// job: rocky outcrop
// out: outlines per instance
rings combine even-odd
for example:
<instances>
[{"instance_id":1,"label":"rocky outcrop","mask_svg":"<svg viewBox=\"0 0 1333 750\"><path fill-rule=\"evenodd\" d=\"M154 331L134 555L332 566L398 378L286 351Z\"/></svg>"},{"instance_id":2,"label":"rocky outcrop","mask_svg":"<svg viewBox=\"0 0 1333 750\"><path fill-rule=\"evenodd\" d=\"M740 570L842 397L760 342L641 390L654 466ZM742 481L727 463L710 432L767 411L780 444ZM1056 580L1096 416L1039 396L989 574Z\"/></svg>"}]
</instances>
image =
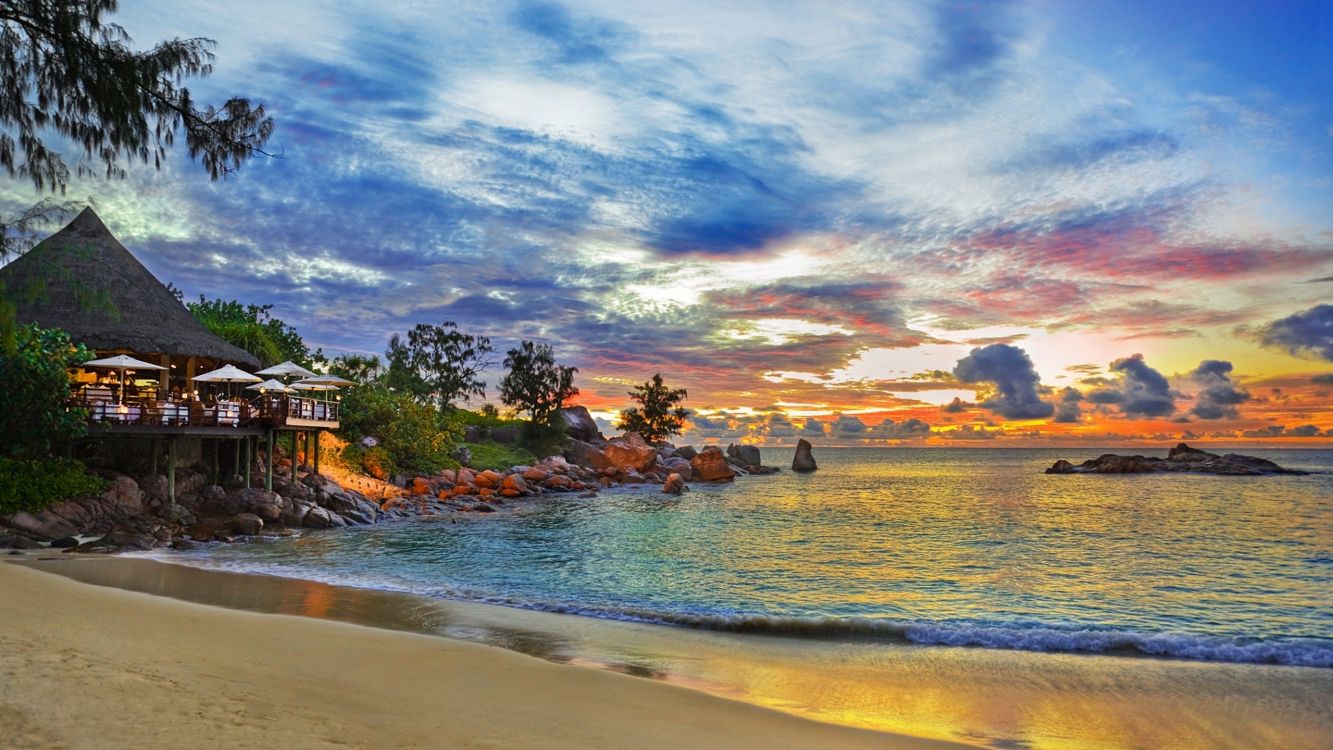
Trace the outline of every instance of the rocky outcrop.
<instances>
[{"instance_id":1,"label":"rocky outcrop","mask_svg":"<svg viewBox=\"0 0 1333 750\"><path fill-rule=\"evenodd\" d=\"M1288 469L1268 460L1239 454L1219 455L1193 448L1184 443L1180 443L1169 451L1166 458L1149 457L1134 455L1105 454L1077 465L1062 459L1044 471L1048 474L1134 474L1164 472L1197 473L1232 476L1303 475L1307 472Z\"/></svg>"},{"instance_id":2,"label":"rocky outcrop","mask_svg":"<svg viewBox=\"0 0 1333 750\"><path fill-rule=\"evenodd\" d=\"M566 425L566 432L571 438L588 443L600 444L606 442L594 419L584 406L574 406L560 409L558 413Z\"/></svg>"},{"instance_id":3,"label":"rocky outcrop","mask_svg":"<svg viewBox=\"0 0 1333 750\"><path fill-rule=\"evenodd\" d=\"M816 471L818 467L816 462L812 454L812 446L810 442L804 439L800 439L797 445L792 464L792 470L796 472L805 473Z\"/></svg>"},{"instance_id":4,"label":"rocky outcrop","mask_svg":"<svg viewBox=\"0 0 1333 750\"><path fill-rule=\"evenodd\" d=\"M707 446L690 461L695 478L699 481L710 482L732 481L736 474L719 447L715 446Z\"/></svg>"}]
</instances>

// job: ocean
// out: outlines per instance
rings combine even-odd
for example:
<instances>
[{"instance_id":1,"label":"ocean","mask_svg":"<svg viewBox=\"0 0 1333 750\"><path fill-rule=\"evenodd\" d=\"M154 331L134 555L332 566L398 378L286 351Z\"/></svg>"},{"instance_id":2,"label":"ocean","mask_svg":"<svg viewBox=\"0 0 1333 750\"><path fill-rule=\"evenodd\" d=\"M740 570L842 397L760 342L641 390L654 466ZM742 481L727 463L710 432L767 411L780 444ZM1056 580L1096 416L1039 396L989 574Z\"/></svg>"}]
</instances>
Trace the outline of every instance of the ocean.
<instances>
[{"instance_id":1,"label":"ocean","mask_svg":"<svg viewBox=\"0 0 1333 750\"><path fill-rule=\"evenodd\" d=\"M590 499L561 495L529 511L492 517L460 514L458 521L409 522L195 550L171 559L213 569L264 574L452 600L684 628L863 644L906 644L1049 652L1098 653L1216 662L1333 668L1333 450L1247 450L1310 476L1220 477L1199 475L1051 476L1042 471L1060 457L1078 461L1107 451L1092 449L824 449L816 449L819 472L743 478L728 485L694 484L682 497L665 496L654 486L612 490ZM792 450L763 449L764 462L789 467Z\"/></svg>"}]
</instances>

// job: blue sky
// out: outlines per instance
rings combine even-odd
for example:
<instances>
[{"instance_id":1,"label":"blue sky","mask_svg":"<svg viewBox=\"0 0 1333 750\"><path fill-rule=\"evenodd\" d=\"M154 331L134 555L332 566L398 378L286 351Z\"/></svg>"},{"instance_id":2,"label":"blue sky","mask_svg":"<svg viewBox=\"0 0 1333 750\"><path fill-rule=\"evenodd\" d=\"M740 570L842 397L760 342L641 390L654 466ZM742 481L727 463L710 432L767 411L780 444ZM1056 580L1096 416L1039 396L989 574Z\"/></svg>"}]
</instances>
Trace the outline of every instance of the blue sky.
<instances>
[{"instance_id":1,"label":"blue sky","mask_svg":"<svg viewBox=\"0 0 1333 750\"><path fill-rule=\"evenodd\" d=\"M726 3L517 2L434 4L185 2L137 2L116 16L139 43L177 35L217 39L217 73L194 88L205 99L245 94L271 108L282 159L252 161L227 182L212 183L183 157L158 174L136 169L126 183L80 183L71 194L93 196L105 221L152 269L191 293L268 303L325 349L380 353L391 332L449 319L509 346L521 337L544 340L581 369L588 404L613 410L627 386L661 369L691 389L693 405L738 434L778 412L787 420L859 418L892 437L909 418L948 432L999 430L1005 435L1130 434L1204 429L1238 435L1273 424L1331 429L1328 392L1309 379L1332 368L1312 345L1275 346L1264 328L1328 300L1333 263L1333 13L1327 3L1011 2ZM992 343L1019 347L1035 369L1035 397L1056 405L1058 389L1095 390L1081 379L1127 377L1110 365L1140 353L1186 400L1198 397L1189 375L1205 360L1227 360L1244 383L1289 382L1282 408L1257 398L1200 427L1185 403L1154 422L1096 403L1069 420L1013 423L993 405L1008 383L1031 381L1025 369L968 384L952 374L960 362ZM9 201L31 199L10 185Z\"/></svg>"}]
</instances>

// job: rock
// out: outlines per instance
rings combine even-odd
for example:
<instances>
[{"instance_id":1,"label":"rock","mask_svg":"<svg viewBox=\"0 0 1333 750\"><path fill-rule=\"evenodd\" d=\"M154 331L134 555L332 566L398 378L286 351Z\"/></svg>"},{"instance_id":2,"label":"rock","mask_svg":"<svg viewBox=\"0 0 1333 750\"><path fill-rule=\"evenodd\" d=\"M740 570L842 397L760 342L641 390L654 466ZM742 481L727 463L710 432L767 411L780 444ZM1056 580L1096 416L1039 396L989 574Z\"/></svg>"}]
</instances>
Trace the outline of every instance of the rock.
<instances>
[{"instance_id":1,"label":"rock","mask_svg":"<svg viewBox=\"0 0 1333 750\"><path fill-rule=\"evenodd\" d=\"M319 529L325 529L334 527L336 523L332 520L336 514L332 514L324 508L316 507L312 507L306 512L301 520L301 524L304 528Z\"/></svg>"},{"instance_id":2,"label":"rock","mask_svg":"<svg viewBox=\"0 0 1333 750\"><path fill-rule=\"evenodd\" d=\"M636 471L627 471L622 481L626 484L643 484L649 482L648 478L640 474Z\"/></svg>"},{"instance_id":3,"label":"rock","mask_svg":"<svg viewBox=\"0 0 1333 750\"><path fill-rule=\"evenodd\" d=\"M550 473L538 467L530 467L521 474L524 480L538 483L546 480Z\"/></svg>"},{"instance_id":4,"label":"rock","mask_svg":"<svg viewBox=\"0 0 1333 750\"><path fill-rule=\"evenodd\" d=\"M166 476L162 475L150 475L142 478L139 482L139 486L142 492L144 500L150 502L164 502L168 501L168 484Z\"/></svg>"},{"instance_id":5,"label":"rock","mask_svg":"<svg viewBox=\"0 0 1333 750\"><path fill-rule=\"evenodd\" d=\"M264 526L264 520L257 515L250 513L240 513L230 518L230 527L233 532L240 535L252 536L261 533Z\"/></svg>"},{"instance_id":6,"label":"rock","mask_svg":"<svg viewBox=\"0 0 1333 750\"><path fill-rule=\"evenodd\" d=\"M554 489L565 490L571 489L573 482L567 476L561 475L553 475L547 479L544 483L546 487Z\"/></svg>"},{"instance_id":7,"label":"rock","mask_svg":"<svg viewBox=\"0 0 1333 750\"><path fill-rule=\"evenodd\" d=\"M143 493L137 482L127 476L117 476L111 486L102 496L107 501L113 503L122 512L128 515L137 514L143 510Z\"/></svg>"},{"instance_id":8,"label":"rock","mask_svg":"<svg viewBox=\"0 0 1333 750\"><path fill-rule=\"evenodd\" d=\"M662 493L673 494L680 494L687 489L685 481L679 473L672 473L667 478L662 488Z\"/></svg>"},{"instance_id":9,"label":"rock","mask_svg":"<svg viewBox=\"0 0 1333 750\"><path fill-rule=\"evenodd\" d=\"M162 505L157 512L158 516L170 523L174 523L183 526L189 526L195 522L195 516L189 509L181 505L176 504Z\"/></svg>"},{"instance_id":10,"label":"rock","mask_svg":"<svg viewBox=\"0 0 1333 750\"><path fill-rule=\"evenodd\" d=\"M50 548L73 548L79 546L80 542L78 538L73 536L68 536L55 539L50 542Z\"/></svg>"},{"instance_id":11,"label":"rock","mask_svg":"<svg viewBox=\"0 0 1333 750\"><path fill-rule=\"evenodd\" d=\"M197 549L199 545L192 541L183 538L173 540L170 545L172 549L180 551L187 551Z\"/></svg>"},{"instance_id":12,"label":"rock","mask_svg":"<svg viewBox=\"0 0 1333 750\"><path fill-rule=\"evenodd\" d=\"M209 506L225 498L227 494L226 489L218 485L209 485L202 488L198 494L199 502L205 506Z\"/></svg>"},{"instance_id":13,"label":"rock","mask_svg":"<svg viewBox=\"0 0 1333 750\"><path fill-rule=\"evenodd\" d=\"M608 441L602 450L611 466L643 472L651 470L657 459L657 452L655 448L644 441L642 437L636 433L630 432L621 437Z\"/></svg>"},{"instance_id":14,"label":"rock","mask_svg":"<svg viewBox=\"0 0 1333 750\"><path fill-rule=\"evenodd\" d=\"M567 434L574 439L589 443L606 440L592 417L585 406L573 406L561 409L558 413L564 420Z\"/></svg>"},{"instance_id":15,"label":"rock","mask_svg":"<svg viewBox=\"0 0 1333 750\"><path fill-rule=\"evenodd\" d=\"M528 488L524 479L520 474L510 474L503 477L500 487L501 493L508 497L515 497L527 493Z\"/></svg>"},{"instance_id":16,"label":"rock","mask_svg":"<svg viewBox=\"0 0 1333 750\"><path fill-rule=\"evenodd\" d=\"M812 454L812 446L810 442L801 438L798 442L792 464L792 470L798 472L805 473L812 472L817 470L817 464Z\"/></svg>"},{"instance_id":17,"label":"rock","mask_svg":"<svg viewBox=\"0 0 1333 750\"><path fill-rule=\"evenodd\" d=\"M683 480L687 482L693 480L693 468L689 460L678 457L673 457L665 461L662 468L665 473L669 475L673 473L680 474Z\"/></svg>"},{"instance_id":18,"label":"rock","mask_svg":"<svg viewBox=\"0 0 1333 750\"><path fill-rule=\"evenodd\" d=\"M10 532L0 529L0 549L22 550L25 549L37 549L42 547L41 543L25 535ZM11 554L19 554L17 551Z\"/></svg>"},{"instance_id":19,"label":"rock","mask_svg":"<svg viewBox=\"0 0 1333 750\"><path fill-rule=\"evenodd\" d=\"M484 513L492 513L496 511L495 507L489 504L483 502L476 505L471 509L474 511Z\"/></svg>"},{"instance_id":20,"label":"rock","mask_svg":"<svg viewBox=\"0 0 1333 750\"><path fill-rule=\"evenodd\" d=\"M578 466L600 471L612 466L611 462L605 453L595 446L583 441L574 439L565 447L563 457Z\"/></svg>"},{"instance_id":21,"label":"rock","mask_svg":"<svg viewBox=\"0 0 1333 750\"><path fill-rule=\"evenodd\" d=\"M411 494L417 496L425 495L430 493L430 486L428 480L423 477L416 477L412 479Z\"/></svg>"},{"instance_id":22,"label":"rock","mask_svg":"<svg viewBox=\"0 0 1333 750\"><path fill-rule=\"evenodd\" d=\"M458 446L453 452L452 457L460 464L464 466L470 465L473 459L471 450L466 446Z\"/></svg>"},{"instance_id":23,"label":"rock","mask_svg":"<svg viewBox=\"0 0 1333 750\"><path fill-rule=\"evenodd\" d=\"M112 531L95 541L80 545L74 549L80 551L92 551L106 549L148 550L154 548L157 544L157 540L150 534L128 530L117 529Z\"/></svg>"},{"instance_id":24,"label":"rock","mask_svg":"<svg viewBox=\"0 0 1333 750\"><path fill-rule=\"evenodd\" d=\"M744 467L751 468L758 468L762 466L760 451L757 447L750 445L746 445L730 444L727 449L727 453L729 457L739 460Z\"/></svg>"},{"instance_id":25,"label":"rock","mask_svg":"<svg viewBox=\"0 0 1333 750\"><path fill-rule=\"evenodd\" d=\"M688 461L693 459L699 452L692 446L686 445L676 449L676 456L677 456Z\"/></svg>"},{"instance_id":26,"label":"rock","mask_svg":"<svg viewBox=\"0 0 1333 750\"><path fill-rule=\"evenodd\" d=\"M690 461L695 478L699 481L710 482L731 481L735 478L735 473L730 466L720 448L716 446L707 446Z\"/></svg>"},{"instance_id":27,"label":"rock","mask_svg":"<svg viewBox=\"0 0 1333 750\"><path fill-rule=\"evenodd\" d=\"M23 511L18 512L9 517L7 525L14 529L41 540L50 540L75 535L80 531L68 521L47 510L34 514Z\"/></svg>"},{"instance_id":28,"label":"rock","mask_svg":"<svg viewBox=\"0 0 1333 750\"><path fill-rule=\"evenodd\" d=\"M1265 459L1237 454L1218 455L1190 447L1184 442L1169 450L1167 458L1105 454L1077 465L1061 459L1044 471L1048 474L1131 474L1161 472L1199 473L1232 476L1303 475L1307 472L1287 469Z\"/></svg>"},{"instance_id":29,"label":"rock","mask_svg":"<svg viewBox=\"0 0 1333 750\"><path fill-rule=\"evenodd\" d=\"M496 489L500 488L505 476L493 470L486 470L476 475L475 483L479 488Z\"/></svg>"}]
</instances>

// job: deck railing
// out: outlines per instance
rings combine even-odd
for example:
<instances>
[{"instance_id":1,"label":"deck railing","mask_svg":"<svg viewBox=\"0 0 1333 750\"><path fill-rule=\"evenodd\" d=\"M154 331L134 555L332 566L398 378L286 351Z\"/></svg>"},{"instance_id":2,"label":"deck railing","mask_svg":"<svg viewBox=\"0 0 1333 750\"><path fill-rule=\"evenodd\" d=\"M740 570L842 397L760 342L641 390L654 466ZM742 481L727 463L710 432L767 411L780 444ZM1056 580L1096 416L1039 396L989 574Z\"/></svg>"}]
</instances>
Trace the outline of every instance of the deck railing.
<instances>
[{"instance_id":1,"label":"deck railing","mask_svg":"<svg viewBox=\"0 0 1333 750\"><path fill-rule=\"evenodd\" d=\"M252 402L243 400L225 401L209 404L198 401L172 402L117 402L77 395L66 403L69 409L86 409L89 423L112 426L165 427L239 427L258 423L279 427L288 425L291 420L337 423L339 418L339 405L337 401L295 396L261 396Z\"/></svg>"}]
</instances>

